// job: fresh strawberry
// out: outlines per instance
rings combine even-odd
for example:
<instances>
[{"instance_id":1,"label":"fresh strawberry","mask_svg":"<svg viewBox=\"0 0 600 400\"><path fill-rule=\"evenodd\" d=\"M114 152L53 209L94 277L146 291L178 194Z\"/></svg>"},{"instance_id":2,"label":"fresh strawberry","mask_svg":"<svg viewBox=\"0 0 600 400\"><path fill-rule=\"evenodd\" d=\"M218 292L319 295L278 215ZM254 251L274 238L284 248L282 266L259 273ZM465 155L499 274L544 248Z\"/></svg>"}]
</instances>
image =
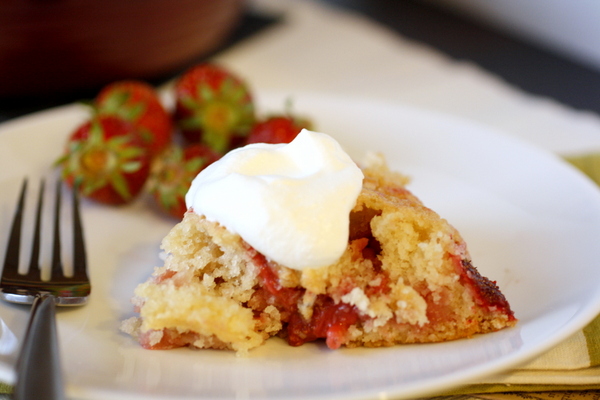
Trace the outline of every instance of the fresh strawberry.
<instances>
[{"instance_id":1,"label":"fresh strawberry","mask_svg":"<svg viewBox=\"0 0 600 400\"><path fill-rule=\"evenodd\" d=\"M193 180L199 172L210 164L219 159L220 155L207 146L202 144L193 144L183 148L174 144L156 161L152 169L151 182L148 189L155 199L160 208L168 214L176 218L181 219L186 210L185 196Z\"/></svg>"},{"instance_id":2,"label":"fresh strawberry","mask_svg":"<svg viewBox=\"0 0 600 400\"><path fill-rule=\"evenodd\" d=\"M152 157L156 156L170 144L173 134L173 125L170 115L163 106L154 88L148 84L141 81L130 80L116 82L108 85L103 88L95 99L96 111L101 115L113 115L118 116L131 122L139 128L145 143Z\"/></svg>"},{"instance_id":3,"label":"fresh strawberry","mask_svg":"<svg viewBox=\"0 0 600 400\"><path fill-rule=\"evenodd\" d=\"M210 63L205 63L193 67L180 76L174 87L176 103L175 119L184 136L192 143L203 143L209 146L215 151L222 154L243 142L255 120L254 106L251 94L245 82L224 68Z\"/></svg>"},{"instance_id":4,"label":"fresh strawberry","mask_svg":"<svg viewBox=\"0 0 600 400\"><path fill-rule=\"evenodd\" d=\"M310 129L312 124L309 121L288 116L283 115L281 116L273 116L263 121L256 124L251 131L247 139L247 143L270 143L274 144L279 143L289 143L295 138L302 129Z\"/></svg>"},{"instance_id":5,"label":"fresh strawberry","mask_svg":"<svg viewBox=\"0 0 600 400\"><path fill-rule=\"evenodd\" d=\"M150 165L150 158L139 133L134 125L120 118L109 116L97 116L80 126L73 132L67 143L65 154L55 163L62 168L62 178L70 185L78 188L82 195L102 203L115 205L127 203L136 197L141 191L149 175Z\"/></svg>"}]
</instances>

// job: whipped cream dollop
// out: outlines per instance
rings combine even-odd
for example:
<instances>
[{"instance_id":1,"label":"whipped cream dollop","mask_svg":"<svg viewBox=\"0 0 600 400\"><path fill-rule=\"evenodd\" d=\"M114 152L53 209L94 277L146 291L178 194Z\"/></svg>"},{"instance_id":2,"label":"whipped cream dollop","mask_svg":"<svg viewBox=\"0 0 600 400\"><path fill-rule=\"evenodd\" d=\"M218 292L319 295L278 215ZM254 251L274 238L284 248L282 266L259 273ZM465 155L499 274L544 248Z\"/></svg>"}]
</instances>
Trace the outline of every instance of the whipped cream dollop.
<instances>
[{"instance_id":1,"label":"whipped cream dollop","mask_svg":"<svg viewBox=\"0 0 600 400\"><path fill-rule=\"evenodd\" d=\"M186 196L186 205L194 212L220 224L229 230L238 234L249 244L268 259L294 269L314 268L323 267L334 263L341 257L348 243L350 212L354 206L362 187L363 173L335 140L326 134L303 130L290 144L253 144L233 150L200 172L193 182Z\"/></svg>"}]
</instances>

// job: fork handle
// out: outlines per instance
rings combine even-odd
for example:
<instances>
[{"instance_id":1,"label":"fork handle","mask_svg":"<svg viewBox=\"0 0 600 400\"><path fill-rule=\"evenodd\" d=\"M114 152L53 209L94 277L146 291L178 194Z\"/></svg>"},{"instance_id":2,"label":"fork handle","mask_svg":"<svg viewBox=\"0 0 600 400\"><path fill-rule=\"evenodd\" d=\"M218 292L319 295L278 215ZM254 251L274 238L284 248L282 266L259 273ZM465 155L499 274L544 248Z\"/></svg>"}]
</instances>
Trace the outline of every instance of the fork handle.
<instances>
[{"instance_id":1,"label":"fork handle","mask_svg":"<svg viewBox=\"0 0 600 400\"><path fill-rule=\"evenodd\" d=\"M14 400L38 399L43 400L64 400L64 392L58 345L58 338L55 319L55 304L54 297L50 295L36 297L32 306L29 322L16 369L17 377L13 395Z\"/></svg>"}]
</instances>

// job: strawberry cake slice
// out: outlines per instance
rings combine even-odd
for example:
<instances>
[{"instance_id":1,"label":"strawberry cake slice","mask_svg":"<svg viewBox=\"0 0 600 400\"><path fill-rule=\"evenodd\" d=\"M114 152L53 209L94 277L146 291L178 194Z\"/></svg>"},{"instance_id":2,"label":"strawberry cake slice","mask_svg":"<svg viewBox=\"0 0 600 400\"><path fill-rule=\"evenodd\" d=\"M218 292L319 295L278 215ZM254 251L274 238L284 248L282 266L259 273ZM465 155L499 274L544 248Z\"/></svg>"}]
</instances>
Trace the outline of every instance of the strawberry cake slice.
<instances>
[{"instance_id":1,"label":"strawberry cake slice","mask_svg":"<svg viewBox=\"0 0 600 400\"><path fill-rule=\"evenodd\" d=\"M260 175L259 184L269 187L263 195L255 194L262 189L235 180L237 191L226 191L220 199L213 187L230 178L231 170L221 176L210 170L203 178L201 173L188 193L189 211L164 239L162 247L167 255L164 266L157 268L149 280L137 287L133 301L139 315L123 322L121 329L137 338L143 347L150 349L166 349L184 346L232 350L243 353L262 344L273 335L283 338L292 346L323 340L329 348L366 346L375 347L409 343L428 343L460 339L513 326L517 321L509 304L495 283L480 274L474 266L461 235L449 223L424 205L406 188L407 178L389 170L382 157L373 156L363 169L358 168L330 137L304 130L290 145L258 145L259 150L278 153L276 157L294 161L271 171L263 171L271 160L263 159L232 174L253 179ZM302 158L294 152L284 153L294 146L299 153L313 155L312 166L295 169ZM250 218L245 227L232 227L230 223L241 215ZM260 209L245 209L241 203L251 203L270 210L265 217ZM242 160L252 159L246 152L257 149L251 145L239 150ZM214 198L224 215L220 215L208 202ZM288 171L285 183L277 182L280 171ZM284 190L300 190L306 197L298 193L278 196ZM311 184L303 186L296 181L311 179ZM228 205L231 196L238 200ZM340 165L323 167L327 163Z\"/></svg>"}]
</instances>

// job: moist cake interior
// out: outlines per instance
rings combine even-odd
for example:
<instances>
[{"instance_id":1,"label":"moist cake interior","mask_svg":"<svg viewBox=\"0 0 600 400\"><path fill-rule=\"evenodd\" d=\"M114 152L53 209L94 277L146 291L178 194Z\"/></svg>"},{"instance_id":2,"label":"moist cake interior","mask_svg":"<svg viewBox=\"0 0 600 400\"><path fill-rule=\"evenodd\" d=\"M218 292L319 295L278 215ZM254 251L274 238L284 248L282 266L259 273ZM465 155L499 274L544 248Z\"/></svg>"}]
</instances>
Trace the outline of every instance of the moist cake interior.
<instances>
[{"instance_id":1,"label":"moist cake interior","mask_svg":"<svg viewBox=\"0 0 600 400\"><path fill-rule=\"evenodd\" d=\"M248 245L240 236L190 210L163 240L162 247L167 255L164 266L157 268L148 281L137 286L133 303L138 316L122 322L122 330L134 336L147 349L166 349L183 346L234 350L241 354L264 343L271 336L280 336L293 346L323 339L329 348L365 346L370 347L388 346L405 343L427 343L460 339L513 326L517 321L509 304L495 283L480 274L472 263L466 244L457 231L447 221L425 206L406 188L407 178L389 170L382 158L374 157L363 171L365 175L362 191L350 216L350 234L347 248L338 262L327 267L298 271L271 261Z\"/></svg>"}]
</instances>

